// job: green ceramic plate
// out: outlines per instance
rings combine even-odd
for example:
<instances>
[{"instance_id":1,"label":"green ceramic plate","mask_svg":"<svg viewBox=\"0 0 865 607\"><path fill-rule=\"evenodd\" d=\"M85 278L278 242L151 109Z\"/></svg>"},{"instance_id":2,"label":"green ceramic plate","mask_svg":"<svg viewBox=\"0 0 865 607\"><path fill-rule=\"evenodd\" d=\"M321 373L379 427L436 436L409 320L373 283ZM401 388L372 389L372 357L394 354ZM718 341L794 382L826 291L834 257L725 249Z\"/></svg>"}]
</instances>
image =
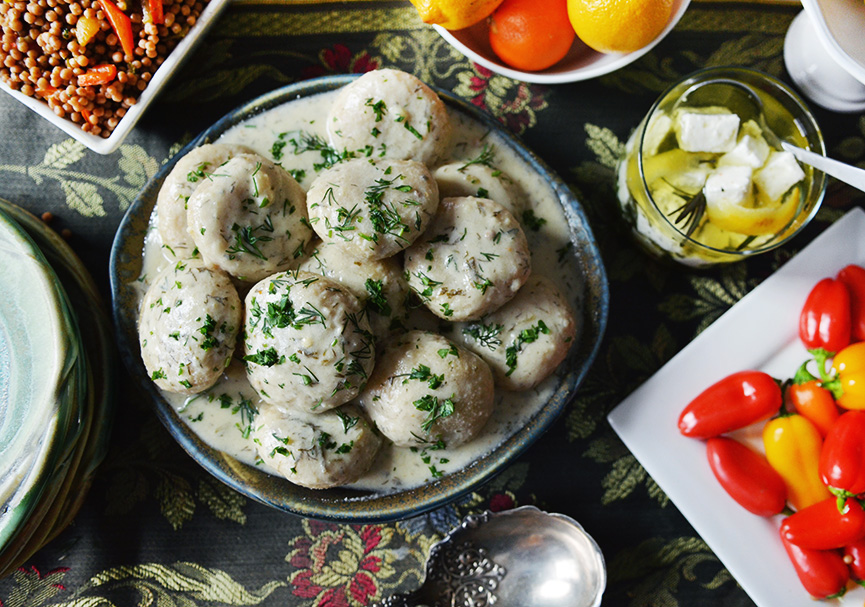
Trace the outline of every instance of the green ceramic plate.
<instances>
[{"instance_id":1,"label":"green ceramic plate","mask_svg":"<svg viewBox=\"0 0 865 607\"><path fill-rule=\"evenodd\" d=\"M53 499L59 490L58 481L71 460L74 447L82 430L81 419L85 380L77 327L64 293L55 273L41 252L16 221L0 211L0 282L4 287L0 292L0 551L24 529L34 524L31 517L43 499Z\"/></svg>"},{"instance_id":2,"label":"green ceramic plate","mask_svg":"<svg viewBox=\"0 0 865 607\"><path fill-rule=\"evenodd\" d=\"M82 431L76 443L73 458L65 471L62 484L52 503L46 504L44 514L31 535L25 539L23 531L0 555L0 578L12 571L66 527L74 517L86 496L96 468L105 455L112 420L115 391L116 354L107 313L92 277L67 242L37 217L0 198L0 210L13 218L36 243L55 272L71 305L80 329L83 351L87 364L85 381L87 390L82 409Z\"/></svg>"}]
</instances>

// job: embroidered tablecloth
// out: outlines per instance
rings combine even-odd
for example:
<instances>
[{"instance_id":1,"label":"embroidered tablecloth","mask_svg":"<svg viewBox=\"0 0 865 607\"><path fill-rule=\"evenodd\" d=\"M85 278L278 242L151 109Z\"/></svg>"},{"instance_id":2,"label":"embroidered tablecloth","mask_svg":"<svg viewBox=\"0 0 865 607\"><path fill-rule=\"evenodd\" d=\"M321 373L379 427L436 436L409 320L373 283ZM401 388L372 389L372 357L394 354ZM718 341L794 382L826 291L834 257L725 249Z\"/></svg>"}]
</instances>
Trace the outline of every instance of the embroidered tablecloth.
<instances>
[{"instance_id":1,"label":"embroidered tablecloth","mask_svg":"<svg viewBox=\"0 0 865 607\"><path fill-rule=\"evenodd\" d=\"M607 558L609 581L604 604L627 606L752 605L751 600L607 425L606 414L701 331L853 205L863 205L863 194L832 181L822 209L810 226L787 246L747 262L702 272L656 263L637 249L626 236L615 215L613 166L626 138L660 92L673 81L700 67L729 64L755 67L789 82L781 55L785 33L799 5L693 2L672 34L640 60L612 74L585 82L553 86L529 85L498 76L462 57L420 20L408 2L236 0L118 151L104 157L91 152L5 95L0 97L0 196L38 214L51 211L55 230L69 230L69 242L90 270L108 302L108 258L115 230L138 190L184 143L233 107L284 84L325 74L397 67L461 96L495 116L558 172L581 198L601 247L610 282L612 304L607 333L597 359L578 395L548 434L494 480L457 503L416 518L390 524L344 525L300 519L245 499L210 477L173 442L156 418L144 392L119 371L117 411L109 452L74 524L0 583L2 607L65 607L249 605L359 606L418 585L428 547L467 513L530 504L574 517L596 538ZM831 155L853 163L865 163L865 117L836 114L814 107Z\"/></svg>"}]
</instances>

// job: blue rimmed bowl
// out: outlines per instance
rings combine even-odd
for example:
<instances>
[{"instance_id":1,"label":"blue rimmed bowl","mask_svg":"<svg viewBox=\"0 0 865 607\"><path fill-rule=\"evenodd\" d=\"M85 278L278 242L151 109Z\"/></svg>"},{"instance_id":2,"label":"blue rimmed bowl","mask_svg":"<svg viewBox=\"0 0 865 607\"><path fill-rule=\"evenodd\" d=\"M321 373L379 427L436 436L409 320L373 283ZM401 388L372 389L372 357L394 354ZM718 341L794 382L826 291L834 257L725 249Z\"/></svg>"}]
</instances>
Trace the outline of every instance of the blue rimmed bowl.
<instances>
[{"instance_id":1,"label":"blue rimmed bowl","mask_svg":"<svg viewBox=\"0 0 865 607\"><path fill-rule=\"evenodd\" d=\"M175 439L200 464L217 478L246 496L282 510L313 518L349 522L377 522L402 519L442 506L477 488L503 469L543 434L561 414L574 395L596 355L606 326L609 304L608 283L598 248L581 204L561 179L541 160L491 117L447 92L437 91L447 105L482 123L549 183L562 206L570 228L571 249L585 286L582 314L583 333L563 365L559 383L549 401L531 421L487 454L461 470L417 488L387 493L376 493L345 489L310 490L242 463L208 446L180 418L149 378L140 356L137 332L137 281L141 274L144 242L159 189L178 159L193 148L217 139L230 128L256 115L292 100L334 90L352 81L357 76L329 76L283 87L239 107L208 128L160 169L132 204L119 227L112 250L110 266L113 311L121 355L129 371L152 396L158 416Z\"/></svg>"}]
</instances>

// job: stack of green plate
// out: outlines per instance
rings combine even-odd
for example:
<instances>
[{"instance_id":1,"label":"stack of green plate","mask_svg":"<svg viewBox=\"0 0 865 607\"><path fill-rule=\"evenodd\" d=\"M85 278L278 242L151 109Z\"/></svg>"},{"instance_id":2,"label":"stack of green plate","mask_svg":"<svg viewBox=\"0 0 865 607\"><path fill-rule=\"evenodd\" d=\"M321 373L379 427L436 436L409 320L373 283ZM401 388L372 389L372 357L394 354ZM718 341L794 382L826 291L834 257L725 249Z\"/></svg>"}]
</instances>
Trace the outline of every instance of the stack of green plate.
<instances>
[{"instance_id":1,"label":"stack of green plate","mask_svg":"<svg viewBox=\"0 0 865 607\"><path fill-rule=\"evenodd\" d=\"M0 198L0 388L0 577L11 572L69 524L80 506L106 448L114 386L113 379L115 357L107 317L91 277L67 243L35 217Z\"/></svg>"}]
</instances>

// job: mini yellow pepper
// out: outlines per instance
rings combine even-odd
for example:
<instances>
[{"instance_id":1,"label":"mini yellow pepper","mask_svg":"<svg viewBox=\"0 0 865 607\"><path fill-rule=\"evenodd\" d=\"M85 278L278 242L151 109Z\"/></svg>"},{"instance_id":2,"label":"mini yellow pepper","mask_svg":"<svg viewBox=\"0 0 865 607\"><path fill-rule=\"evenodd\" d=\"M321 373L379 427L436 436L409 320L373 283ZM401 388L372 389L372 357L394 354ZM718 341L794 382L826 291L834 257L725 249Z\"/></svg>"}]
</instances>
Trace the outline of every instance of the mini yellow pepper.
<instances>
[{"instance_id":1,"label":"mini yellow pepper","mask_svg":"<svg viewBox=\"0 0 865 607\"><path fill-rule=\"evenodd\" d=\"M819 471L819 464L822 441L821 435L814 424L806 418L796 413L777 417L769 421L764 428L763 439L767 459L772 467L779 473L787 485L789 501L797 511L833 496L822 481Z\"/></svg>"}]
</instances>

